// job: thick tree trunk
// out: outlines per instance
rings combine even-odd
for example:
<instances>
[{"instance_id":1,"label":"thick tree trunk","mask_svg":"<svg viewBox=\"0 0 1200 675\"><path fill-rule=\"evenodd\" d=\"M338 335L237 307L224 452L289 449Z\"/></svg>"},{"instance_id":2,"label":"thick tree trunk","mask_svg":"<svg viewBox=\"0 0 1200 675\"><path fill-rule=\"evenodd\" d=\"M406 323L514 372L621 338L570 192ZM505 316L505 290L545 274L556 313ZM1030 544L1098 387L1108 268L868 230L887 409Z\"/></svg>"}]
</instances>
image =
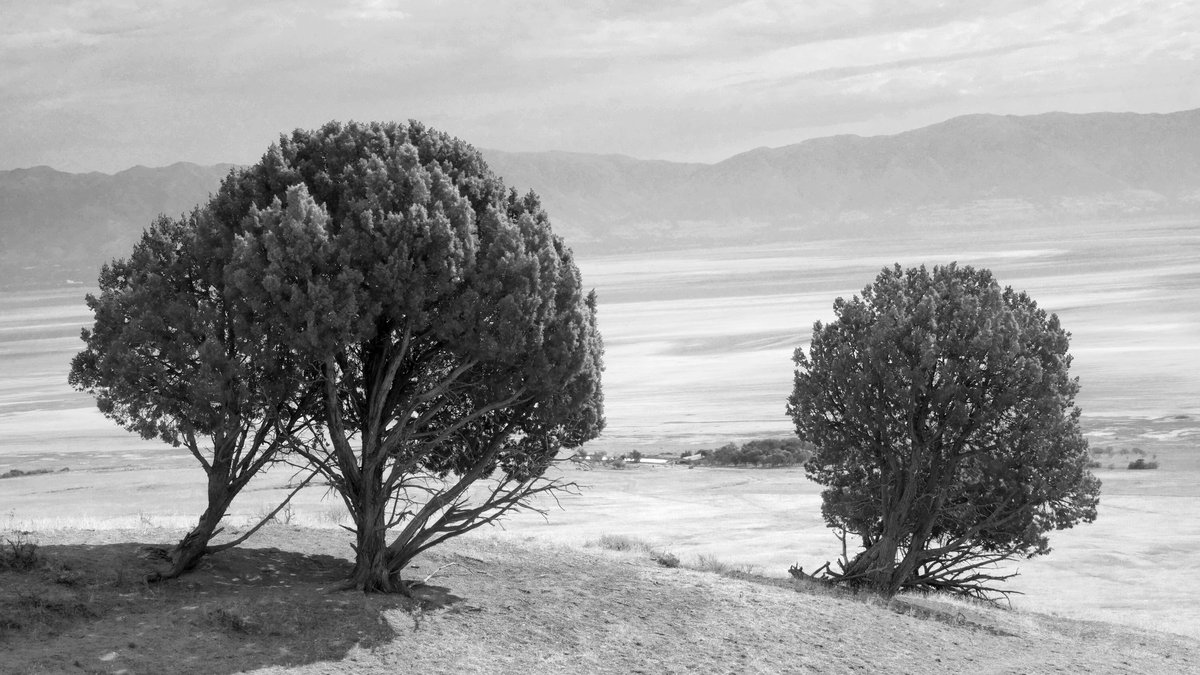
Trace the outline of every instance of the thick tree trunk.
<instances>
[{"instance_id":1,"label":"thick tree trunk","mask_svg":"<svg viewBox=\"0 0 1200 675\"><path fill-rule=\"evenodd\" d=\"M354 515L356 533L355 566L349 581L350 587L367 592L403 592L405 588L396 574L392 572L391 557L386 540L387 496L376 481L364 481Z\"/></svg>"},{"instance_id":2,"label":"thick tree trunk","mask_svg":"<svg viewBox=\"0 0 1200 675\"><path fill-rule=\"evenodd\" d=\"M855 585L864 587L888 597L895 594L890 590L893 584L897 551L899 547L898 538L894 532L885 531L871 546L856 557L841 576Z\"/></svg>"}]
</instances>

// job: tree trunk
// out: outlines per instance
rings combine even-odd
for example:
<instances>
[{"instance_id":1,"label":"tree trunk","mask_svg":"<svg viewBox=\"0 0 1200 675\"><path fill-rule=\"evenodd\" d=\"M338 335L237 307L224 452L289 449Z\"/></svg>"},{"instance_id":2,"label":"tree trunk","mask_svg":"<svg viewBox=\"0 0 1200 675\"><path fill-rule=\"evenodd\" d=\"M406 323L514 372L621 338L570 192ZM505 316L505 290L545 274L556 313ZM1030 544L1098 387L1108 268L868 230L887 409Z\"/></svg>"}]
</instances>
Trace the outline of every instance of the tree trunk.
<instances>
[{"instance_id":1,"label":"tree trunk","mask_svg":"<svg viewBox=\"0 0 1200 675\"><path fill-rule=\"evenodd\" d=\"M230 486L223 484L219 486L212 485L210 480L209 502L197 525L176 545L171 554L172 566L169 572L161 578L166 579L175 578L194 569L205 554L209 552L209 544L235 495ZM225 488L214 490L215 486Z\"/></svg>"},{"instance_id":2,"label":"tree trunk","mask_svg":"<svg viewBox=\"0 0 1200 675\"><path fill-rule=\"evenodd\" d=\"M349 586L365 592L389 593L406 590L397 576L391 572L390 557L386 540L386 526L387 498L378 482L369 479L364 481L354 513L356 534L355 557L355 567L350 577Z\"/></svg>"},{"instance_id":3,"label":"tree trunk","mask_svg":"<svg viewBox=\"0 0 1200 675\"><path fill-rule=\"evenodd\" d=\"M208 550L208 544L214 535L217 526L224 514L224 507L215 508L211 504L202 515L198 523L181 541L177 543L171 554L172 564L171 570L160 578L164 579L176 578L194 569Z\"/></svg>"},{"instance_id":4,"label":"tree trunk","mask_svg":"<svg viewBox=\"0 0 1200 675\"><path fill-rule=\"evenodd\" d=\"M230 485L230 467L227 462L214 462L208 473L207 505L196 526L176 545L171 554L172 567L166 574L156 578L163 579L175 578L194 569L202 558L209 550L209 544L240 486Z\"/></svg>"},{"instance_id":5,"label":"tree trunk","mask_svg":"<svg viewBox=\"0 0 1200 675\"><path fill-rule=\"evenodd\" d=\"M853 584L868 588L887 597L895 594L891 590L896 557L899 545L896 533L886 530L870 547L859 554L851 563L842 575Z\"/></svg>"}]
</instances>

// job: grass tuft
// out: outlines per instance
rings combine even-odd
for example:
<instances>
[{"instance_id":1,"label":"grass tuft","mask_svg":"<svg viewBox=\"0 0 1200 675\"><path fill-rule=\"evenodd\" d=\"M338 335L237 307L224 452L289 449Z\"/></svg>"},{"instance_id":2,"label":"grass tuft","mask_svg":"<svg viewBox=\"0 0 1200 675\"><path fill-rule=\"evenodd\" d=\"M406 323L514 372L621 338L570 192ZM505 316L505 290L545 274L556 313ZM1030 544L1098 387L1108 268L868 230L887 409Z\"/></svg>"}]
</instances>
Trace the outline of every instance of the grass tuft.
<instances>
[{"instance_id":1,"label":"grass tuft","mask_svg":"<svg viewBox=\"0 0 1200 675\"><path fill-rule=\"evenodd\" d=\"M678 568L681 563L680 559L675 555L669 552L664 551L651 555L652 559L660 565L669 568Z\"/></svg>"},{"instance_id":2,"label":"grass tuft","mask_svg":"<svg viewBox=\"0 0 1200 675\"><path fill-rule=\"evenodd\" d=\"M90 605L72 596L56 597L52 594L39 592L20 593L15 604L20 611L19 616L45 624L50 624L60 620L73 620L93 618L99 614Z\"/></svg>"},{"instance_id":3,"label":"grass tuft","mask_svg":"<svg viewBox=\"0 0 1200 675\"><path fill-rule=\"evenodd\" d=\"M709 572L724 576L739 576L743 575L752 576L758 576L760 571L757 566L749 564L731 564L720 560L713 556L705 554L700 554L697 559L697 564L691 567L698 571Z\"/></svg>"},{"instance_id":4,"label":"grass tuft","mask_svg":"<svg viewBox=\"0 0 1200 675\"><path fill-rule=\"evenodd\" d=\"M635 551L648 553L652 553L652 548L646 541L639 538L622 535L610 535L606 534L601 536L594 544L602 549L622 552L629 551Z\"/></svg>"},{"instance_id":5,"label":"grass tuft","mask_svg":"<svg viewBox=\"0 0 1200 675\"><path fill-rule=\"evenodd\" d=\"M205 618L211 625L228 633L247 635L257 632L258 627L253 620L233 610L223 607L209 608L205 613Z\"/></svg>"}]
</instances>

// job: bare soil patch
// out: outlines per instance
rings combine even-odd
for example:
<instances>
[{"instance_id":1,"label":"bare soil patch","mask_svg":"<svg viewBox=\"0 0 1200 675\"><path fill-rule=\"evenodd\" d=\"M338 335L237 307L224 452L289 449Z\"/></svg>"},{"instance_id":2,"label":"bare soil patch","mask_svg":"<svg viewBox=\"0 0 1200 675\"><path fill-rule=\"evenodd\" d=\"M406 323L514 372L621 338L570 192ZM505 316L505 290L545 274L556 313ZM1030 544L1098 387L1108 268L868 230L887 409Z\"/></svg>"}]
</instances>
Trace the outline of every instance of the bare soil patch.
<instances>
[{"instance_id":1,"label":"bare soil patch","mask_svg":"<svg viewBox=\"0 0 1200 675\"><path fill-rule=\"evenodd\" d=\"M144 540L127 531L75 532L84 543L69 543L69 533L38 537L38 563L32 570L0 570L0 673L116 672L141 673L232 673L271 664L291 665L342 658L353 645L375 646L395 636L382 612L405 605L405 598L335 592L351 567L345 558L324 553L318 540L307 551L285 550L276 547L238 548L206 559L194 573L170 582L146 584L146 575L166 567L160 557L170 538ZM286 539L286 531L272 533L275 541Z\"/></svg>"}]
</instances>

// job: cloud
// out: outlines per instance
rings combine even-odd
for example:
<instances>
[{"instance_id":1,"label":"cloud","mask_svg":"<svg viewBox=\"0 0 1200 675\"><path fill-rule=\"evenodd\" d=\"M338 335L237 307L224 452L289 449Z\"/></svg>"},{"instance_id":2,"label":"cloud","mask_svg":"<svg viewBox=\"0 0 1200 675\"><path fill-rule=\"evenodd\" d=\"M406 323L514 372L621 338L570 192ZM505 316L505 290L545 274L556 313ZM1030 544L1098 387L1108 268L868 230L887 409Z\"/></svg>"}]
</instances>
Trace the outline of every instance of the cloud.
<instances>
[{"instance_id":1,"label":"cloud","mask_svg":"<svg viewBox=\"0 0 1200 675\"><path fill-rule=\"evenodd\" d=\"M398 0L360 0L351 4L346 8L334 9L331 16L362 21L386 21L401 20L409 17L409 13L401 9L403 3Z\"/></svg>"},{"instance_id":2,"label":"cloud","mask_svg":"<svg viewBox=\"0 0 1200 675\"><path fill-rule=\"evenodd\" d=\"M890 133L964 112L1032 112L1112 106L1159 111L1200 106L1199 66L1200 14L1183 3L1154 0L1133 4L1121 0L986 2L781 2L761 0L644 3L639 1L417 2L366 0L336 7L319 0L255 2L218 0L200 5L133 1L8 3L0 31L1 147L10 166L50 163L64 168L117 170L136 163L252 161L279 132L332 119L418 118L487 147L514 150L560 149L708 161L760 144L780 144L835 132Z\"/></svg>"}]
</instances>

